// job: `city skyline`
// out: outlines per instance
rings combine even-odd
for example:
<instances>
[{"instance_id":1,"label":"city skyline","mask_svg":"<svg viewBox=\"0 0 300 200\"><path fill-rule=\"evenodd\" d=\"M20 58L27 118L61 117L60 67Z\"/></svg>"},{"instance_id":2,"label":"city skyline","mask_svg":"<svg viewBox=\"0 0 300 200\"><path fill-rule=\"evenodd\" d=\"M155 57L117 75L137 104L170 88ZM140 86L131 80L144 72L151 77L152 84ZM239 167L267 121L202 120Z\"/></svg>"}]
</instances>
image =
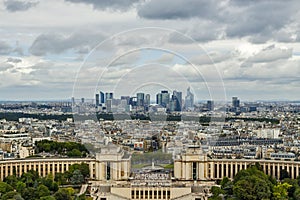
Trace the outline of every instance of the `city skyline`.
<instances>
[{"instance_id":1,"label":"city skyline","mask_svg":"<svg viewBox=\"0 0 300 200\"><path fill-rule=\"evenodd\" d=\"M171 6L167 1L161 2L157 0L128 2L56 0L49 2L44 1L4 0L0 2L0 27L0 71L1 81L0 86L1 100L46 100L69 99L73 96L78 97L93 98L94 92L99 85L106 91L112 91L121 96L123 91L135 92L146 86L149 94L159 87L162 89L175 88L183 92L189 85L194 92L196 99L206 99L223 100L227 97L238 96L242 99L251 101L258 100L299 100L299 85L300 25L298 21L300 4L296 1L283 2L273 1L251 3L236 0L226 1L201 1L191 0L187 1L177 0ZM114 36L114 41L105 46L100 45ZM106 68L107 59L113 61L110 68ZM141 47L156 48L136 50ZM264 10L276 10L270 14ZM155 26L156 30L146 29ZM78 80L82 88L77 87ZM220 76L215 81L215 75ZM210 96L211 89L214 94Z\"/></svg>"}]
</instances>

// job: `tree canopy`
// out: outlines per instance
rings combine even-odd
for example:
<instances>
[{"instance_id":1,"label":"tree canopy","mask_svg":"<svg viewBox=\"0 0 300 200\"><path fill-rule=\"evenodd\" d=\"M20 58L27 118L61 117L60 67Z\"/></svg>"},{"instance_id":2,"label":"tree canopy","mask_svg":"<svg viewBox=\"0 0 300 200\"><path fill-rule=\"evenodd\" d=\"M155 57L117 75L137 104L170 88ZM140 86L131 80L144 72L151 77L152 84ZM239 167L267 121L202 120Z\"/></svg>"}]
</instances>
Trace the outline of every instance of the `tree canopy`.
<instances>
[{"instance_id":1,"label":"tree canopy","mask_svg":"<svg viewBox=\"0 0 300 200\"><path fill-rule=\"evenodd\" d=\"M270 199L275 200L300 199L300 177L294 180L289 178L288 172L283 172L280 178L282 180L277 181L273 178L269 176L264 173L259 165L255 164L256 165L250 166L245 170L242 170L237 173L233 180L228 179L230 178L225 177L220 181L220 186L213 186L211 189L212 194L211 200L233 199L240 200L255 200Z\"/></svg>"}]
</instances>

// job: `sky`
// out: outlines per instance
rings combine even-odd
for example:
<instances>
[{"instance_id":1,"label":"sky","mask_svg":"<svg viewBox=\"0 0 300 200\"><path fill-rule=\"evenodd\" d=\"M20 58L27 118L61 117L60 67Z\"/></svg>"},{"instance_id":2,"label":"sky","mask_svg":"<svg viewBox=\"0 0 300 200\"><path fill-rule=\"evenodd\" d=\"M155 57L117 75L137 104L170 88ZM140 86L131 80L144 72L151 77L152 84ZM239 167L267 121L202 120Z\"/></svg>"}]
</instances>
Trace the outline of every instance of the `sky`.
<instances>
[{"instance_id":1,"label":"sky","mask_svg":"<svg viewBox=\"0 0 300 200\"><path fill-rule=\"evenodd\" d=\"M189 86L197 100L230 100L232 96L238 96L242 101L269 100L300 100L300 4L299 0L291 1L268 0L264 1L256 0L121 0L0 0L0 100L54 100L76 98L93 98L98 91L114 92L115 96L128 95L133 96L138 92L150 93L153 100L158 92L162 89L183 91L184 97Z\"/></svg>"}]
</instances>

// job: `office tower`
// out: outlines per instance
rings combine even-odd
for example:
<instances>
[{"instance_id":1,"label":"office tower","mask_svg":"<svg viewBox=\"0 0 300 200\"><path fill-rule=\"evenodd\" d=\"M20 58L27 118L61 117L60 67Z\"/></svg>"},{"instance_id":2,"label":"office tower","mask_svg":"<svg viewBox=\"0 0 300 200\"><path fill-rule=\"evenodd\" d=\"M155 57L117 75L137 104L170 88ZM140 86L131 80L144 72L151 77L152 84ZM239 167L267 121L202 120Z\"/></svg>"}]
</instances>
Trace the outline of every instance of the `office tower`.
<instances>
[{"instance_id":1,"label":"office tower","mask_svg":"<svg viewBox=\"0 0 300 200\"><path fill-rule=\"evenodd\" d=\"M81 103L84 103L85 101L85 99L83 98L81 98Z\"/></svg>"},{"instance_id":2,"label":"office tower","mask_svg":"<svg viewBox=\"0 0 300 200\"><path fill-rule=\"evenodd\" d=\"M108 101L106 100L111 99L112 101L113 97L113 93L112 92L108 93L109 92L105 93L105 101Z\"/></svg>"},{"instance_id":3,"label":"office tower","mask_svg":"<svg viewBox=\"0 0 300 200\"><path fill-rule=\"evenodd\" d=\"M144 106L144 93L137 93L137 106Z\"/></svg>"},{"instance_id":4,"label":"office tower","mask_svg":"<svg viewBox=\"0 0 300 200\"><path fill-rule=\"evenodd\" d=\"M174 90L173 93L172 97L172 101L174 105L173 104L174 108L174 111L181 111L182 109L182 92L181 92Z\"/></svg>"},{"instance_id":5,"label":"office tower","mask_svg":"<svg viewBox=\"0 0 300 200\"><path fill-rule=\"evenodd\" d=\"M187 94L185 98L185 109L192 109L194 105L194 94L190 91L190 87L188 87L187 90Z\"/></svg>"},{"instance_id":6,"label":"office tower","mask_svg":"<svg viewBox=\"0 0 300 200\"><path fill-rule=\"evenodd\" d=\"M75 98L73 96L71 99L72 106L76 105L75 104Z\"/></svg>"},{"instance_id":7,"label":"office tower","mask_svg":"<svg viewBox=\"0 0 300 200\"><path fill-rule=\"evenodd\" d=\"M208 100L207 103L207 107L208 111L213 111L214 109L214 101L210 100Z\"/></svg>"},{"instance_id":8,"label":"office tower","mask_svg":"<svg viewBox=\"0 0 300 200\"><path fill-rule=\"evenodd\" d=\"M161 105L162 105L162 94L160 93L159 92L156 96L156 104Z\"/></svg>"},{"instance_id":9,"label":"office tower","mask_svg":"<svg viewBox=\"0 0 300 200\"><path fill-rule=\"evenodd\" d=\"M105 97L104 93L100 91L100 103L103 104L105 103Z\"/></svg>"},{"instance_id":10,"label":"office tower","mask_svg":"<svg viewBox=\"0 0 300 200\"><path fill-rule=\"evenodd\" d=\"M129 105L134 106L138 105L137 104L137 98L135 97L130 97L129 101Z\"/></svg>"},{"instance_id":11,"label":"office tower","mask_svg":"<svg viewBox=\"0 0 300 200\"><path fill-rule=\"evenodd\" d=\"M172 112L176 110L176 101L172 99L171 99L169 103L169 110Z\"/></svg>"},{"instance_id":12,"label":"office tower","mask_svg":"<svg viewBox=\"0 0 300 200\"><path fill-rule=\"evenodd\" d=\"M168 91L164 90L163 91L162 90L160 94L159 92L156 96L156 102L157 104L162 106L166 108L169 106L170 97L170 93L169 95Z\"/></svg>"},{"instance_id":13,"label":"office tower","mask_svg":"<svg viewBox=\"0 0 300 200\"><path fill-rule=\"evenodd\" d=\"M240 107L240 99L239 101L238 97L232 97L232 107L236 108Z\"/></svg>"},{"instance_id":14,"label":"office tower","mask_svg":"<svg viewBox=\"0 0 300 200\"><path fill-rule=\"evenodd\" d=\"M112 112L112 101L114 100L110 99L107 99L106 102L106 106L107 112Z\"/></svg>"},{"instance_id":15,"label":"office tower","mask_svg":"<svg viewBox=\"0 0 300 200\"><path fill-rule=\"evenodd\" d=\"M96 106L99 106L100 99L99 98L99 94L96 94L95 96Z\"/></svg>"},{"instance_id":16,"label":"office tower","mask_svg":"<svg viewBox=\"0 0 300 200\"><path fill-rule=\"evenodd\" d=\"M168 91L164 90L165 91L161 91L162 97L161 105L166 108L169 106L170 97L170 93L169 95Z\"/></svg>"},{"instance_id":17,"label":"office tower","mask_svg":"<svg viewBox=\"0 0 300 200\"><path fill-rule=\"evenodd\" d=\"M145 99L145 103L144 101L145 105L149 106L150 104L150 94L146 94Z\"/></svg>"},{"instance_id":18,"label":"office tower","mask_svg":"<svg viewBox=\"0 0 300 200\"><path fill-rule=\"evenodd\" d=\"M130 96L121 96L121 101L124 100L126 100L128 106L130 101Z\"/></svg>"}]
</instances>

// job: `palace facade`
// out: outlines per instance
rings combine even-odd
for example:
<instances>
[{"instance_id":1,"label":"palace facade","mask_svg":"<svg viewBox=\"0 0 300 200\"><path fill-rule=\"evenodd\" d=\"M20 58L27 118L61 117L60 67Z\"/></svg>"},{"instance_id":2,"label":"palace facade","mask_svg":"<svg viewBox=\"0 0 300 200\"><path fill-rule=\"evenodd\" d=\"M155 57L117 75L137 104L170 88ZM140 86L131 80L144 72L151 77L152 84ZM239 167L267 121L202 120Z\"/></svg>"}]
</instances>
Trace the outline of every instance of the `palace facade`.
<instances>
[{"instance_id":1,"label":"palace facade","mask_svg":"<svg viewBox=\"0 0 300 200\"><path fill-rule=\"evenodd\" d=\"M260 165L265 173L279 179L281 171L285 170L290 174L291 178L295 178L300 175L300 162L295 161L273 160L241 159L213 159L209 158L201 152L200 147L191 147L184 153L177 156L174 162L174 173L149 167L145 172L137 173L131 171L131 155L122 150L120 147L109 147L102 148L100 153L96 154L96 158L30 158L26 159L0 160L0 177L2 181L7 176L14 174L20 176L24 173L30 170L34 170L38 172L40 176L46 176L49 174L62 173L69 170L69 167L73 164L85 162L90 167L90 182L87 188L91 196L95 199L103 200L134 199L175 199L198 200L207 199L209 195L209 188L213 185L215 180L225 177L233 178L237 172L257 163Z\"/></svg>"}]
</instances>

